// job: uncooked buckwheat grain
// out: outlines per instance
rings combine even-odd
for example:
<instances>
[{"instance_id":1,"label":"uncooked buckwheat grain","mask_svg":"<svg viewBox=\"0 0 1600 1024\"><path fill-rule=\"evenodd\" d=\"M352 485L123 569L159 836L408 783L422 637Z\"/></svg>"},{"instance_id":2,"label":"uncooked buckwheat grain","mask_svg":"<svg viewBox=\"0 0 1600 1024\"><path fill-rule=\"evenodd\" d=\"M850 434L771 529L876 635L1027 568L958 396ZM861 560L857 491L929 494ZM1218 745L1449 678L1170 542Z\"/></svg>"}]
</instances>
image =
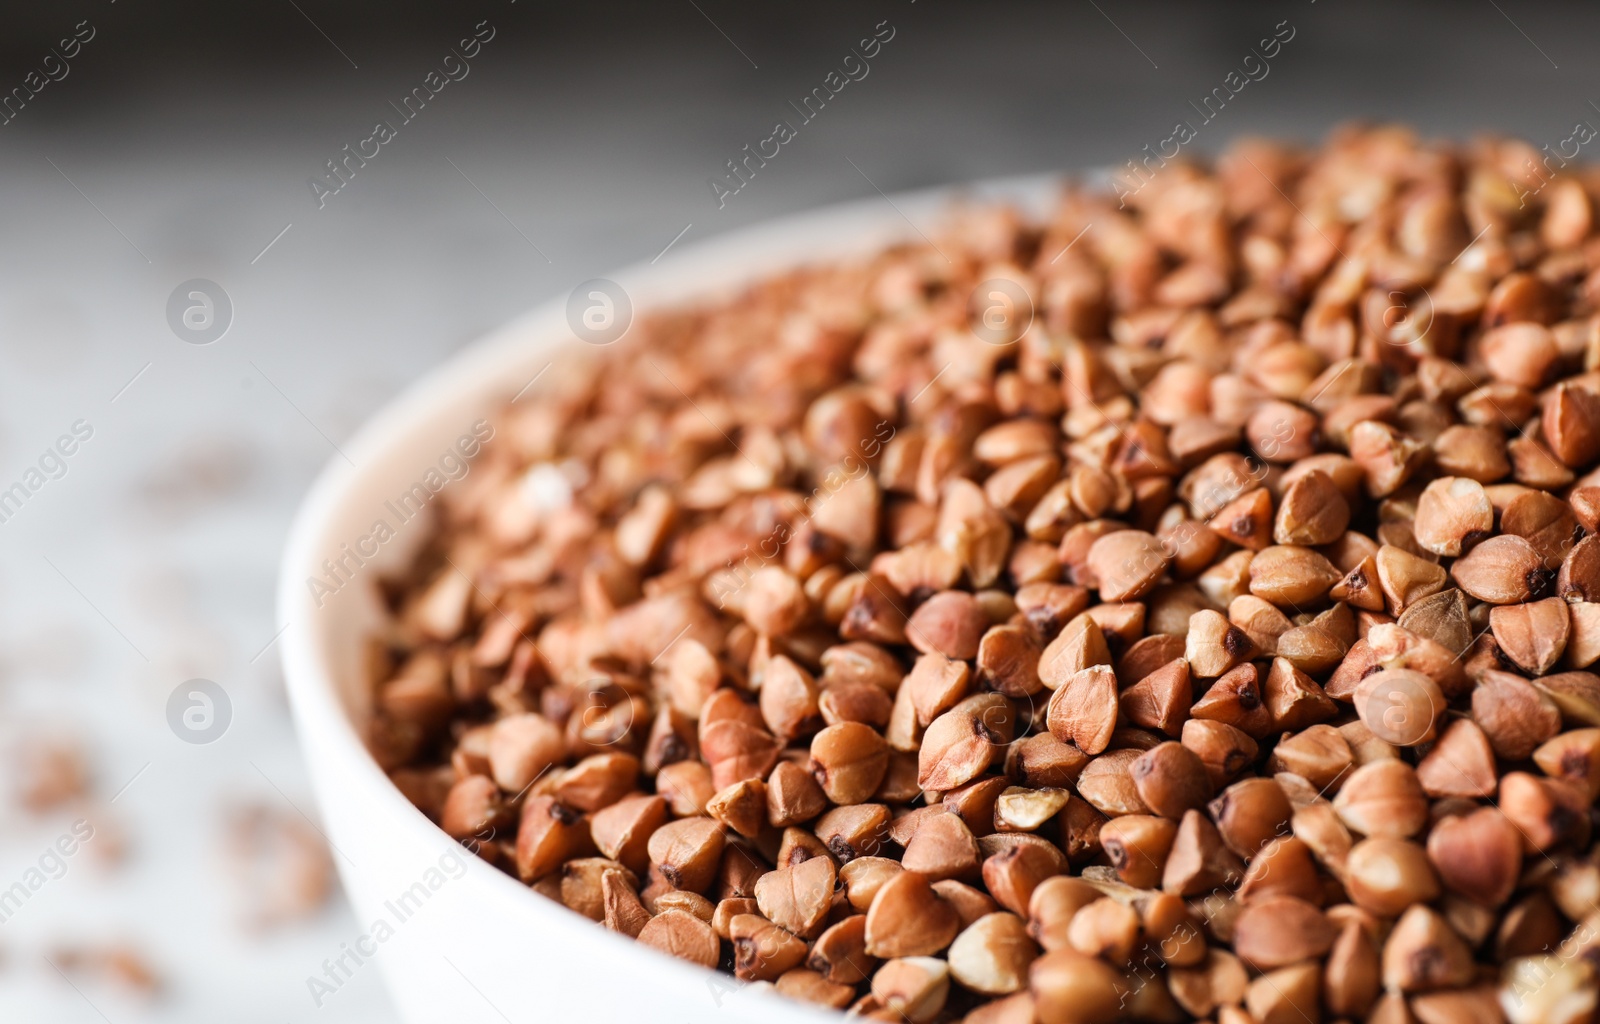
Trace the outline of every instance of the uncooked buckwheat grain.
<instances>
[{"instance_id":1,"label":"uncooked buckwheat grain","mask_svg":"<svg viewBox=\"0 0 1600 1024\"><path fill-rule=\"evenodd\" d=\"M438 528L407 574L386 584L394 626L375 647L373 751L405 793L450 835L545 896L649 946L794 998L880 1020L1012 1024L1365 1022L1579 1024L1594 1018L1600 986L1600 855L1592 845L1600 769L1600 313L1599 175L1571 165L1543 188L1526 143L1487 139L1456 147L1382 127L1342 129L1316 151L1246 141L1206 168L1172 163L1120 208L1103 194L1072 187L1042 220L1002 207L962 207L935 241L785 273L718 303L656 313L608 355L564 362L501 416L470 478L440 493ZM973 334L998 281L1032 307L998 345Z\"/></svg>"}]
</instances>

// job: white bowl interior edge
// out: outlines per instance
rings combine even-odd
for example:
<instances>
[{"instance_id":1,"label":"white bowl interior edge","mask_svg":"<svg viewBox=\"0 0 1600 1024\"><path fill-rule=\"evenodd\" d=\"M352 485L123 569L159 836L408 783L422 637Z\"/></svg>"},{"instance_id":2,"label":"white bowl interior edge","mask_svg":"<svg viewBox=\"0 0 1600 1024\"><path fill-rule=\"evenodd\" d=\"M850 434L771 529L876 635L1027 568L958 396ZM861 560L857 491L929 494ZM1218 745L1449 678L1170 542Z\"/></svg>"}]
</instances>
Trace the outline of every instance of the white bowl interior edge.
<instances>
[{"instance_id":1,"label":"white bowl interior edge","mask_svg":"<svg viewBox=\"0 0 1600 1024\"><path fill-rule=\"evenodd\" d=\"M717 1021L813 1022L830 1019L801 1004L742 993L739 982L658 954L536 896L515 880L466 853L400 795L362 743L369 702L362 666L363 643L381 621L373 580L403 563L424 538L424 517L400 525L384 503L404 492L478 419L487 418L546 364L553 349L577 343L566 323L565 298L551 301L484 338L408 388L361 429L322 472L296 516L281 563L278 591L281 654L293 713L335 859L363 932L351 939L357 955L308 971L308 997L321 1006L336 1005L338 984L375 958L406 1021L525 1020L568 1013L603 1021L631 1018L643 1008L695 1017L715 1011ZM788 267L868 252L919 236L960 199L1004 199L1032 212L1044 212L1057 193L1061 178L1052 175L1013 178L856 201L744 229L676 250L655 265L639 264L611 275L629 292L635 313L715 297ZM316 602L307 581L328 576L322 562L339 558L381 518L398 527L398 535L336 592Z\"/></svg>"}]
</instances>

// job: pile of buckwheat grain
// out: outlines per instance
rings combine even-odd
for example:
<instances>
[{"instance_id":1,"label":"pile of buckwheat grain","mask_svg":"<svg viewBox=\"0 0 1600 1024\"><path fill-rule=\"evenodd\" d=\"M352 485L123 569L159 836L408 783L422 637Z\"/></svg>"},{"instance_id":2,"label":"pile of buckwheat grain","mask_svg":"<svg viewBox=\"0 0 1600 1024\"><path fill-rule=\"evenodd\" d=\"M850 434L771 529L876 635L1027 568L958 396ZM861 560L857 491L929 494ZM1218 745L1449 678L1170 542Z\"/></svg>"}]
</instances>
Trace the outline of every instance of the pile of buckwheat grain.
<instances>
[{"instance_id":1,"label":"pile of buckwheat grain","mask_svg":"<svg viewBox=\"0 0 1600 1024\"><path fill-rule=\"evenodd\" d=\"M1538 151L1521 142L1425 143L1401 128L1344 129L1312 153L1264 141L1239 144L1210 167L1167 166L1122 209L1098 190L1069 188L1043 223L998 206L957 209L941 233L851 263L803 267L715 303L654 314L615 346L572 359L501 414L470 475L443 491L438 532L404 578L387 582L395 628L374 646L375 752L398 786L449 834L539 893L647 945L790 996L882 1020L1068 1024L1144 1021L1582 1024L1595 1012L1600 951L1600 855L1591 848L1600 775L1600 485L1600 174L1569 165L1546 183Z\"/></svg>"}]
</instances>

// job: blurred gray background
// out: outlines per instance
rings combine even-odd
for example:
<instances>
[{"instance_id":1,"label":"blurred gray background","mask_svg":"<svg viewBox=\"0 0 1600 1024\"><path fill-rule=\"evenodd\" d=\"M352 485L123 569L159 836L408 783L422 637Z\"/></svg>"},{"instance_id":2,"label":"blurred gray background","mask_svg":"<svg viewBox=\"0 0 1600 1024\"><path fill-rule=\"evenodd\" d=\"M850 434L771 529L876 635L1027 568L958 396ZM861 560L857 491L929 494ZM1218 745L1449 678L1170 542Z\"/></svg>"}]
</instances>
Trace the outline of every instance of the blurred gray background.
<instances>
[{"instance_id":1,"label":"blurred gray background","mask_svg":"<svg viewBox=\"0 0 1600 1024\"><path fill-rule=\"evenodd\" d=\"M384 1021L393 1014L371 965L316 1008L304 981L359 932L327 872L276 666L272 585L277 554L296 503L336 445L397 390L488 329L609 269L755 221L829 202L989 176L1119 165L1157 142L1283 21L1295 32L1270 67L1202 130L1195 149L1212 153L1240 134L1271 133L1311 140L1348 118L1409 121L1428 134L1511 133L1554 144L1581 118L1600 118L1600 69L1588 51L1600 22L1595 6L1486 0L1405 5L1334 0L1217 5L1096 0L961 5L939 0L760 4L691 0L584 7L504 0L444 4L269 0L227 4L76 0L14 7L0 15L0 95L57 74L0 129L0 492L19 480L79 420L94 432L0 529L0 894L21 882L30 892L0 905L0 1019L55 1021ZM849 85L720 210L707 181L772 130L881 21L894 30L865 78ZM307 181L371 131L481 21L494 33L468 65L321 209ZM227 334L195 346L168 325L168 295L194 277L221 284L234 308ZM226 693L232 720L213 743L191 744L167 720L170 694L191 678L213 679ZM96 830L67 857L49 853L78 820Z\"/></svg>"}]
</instances>

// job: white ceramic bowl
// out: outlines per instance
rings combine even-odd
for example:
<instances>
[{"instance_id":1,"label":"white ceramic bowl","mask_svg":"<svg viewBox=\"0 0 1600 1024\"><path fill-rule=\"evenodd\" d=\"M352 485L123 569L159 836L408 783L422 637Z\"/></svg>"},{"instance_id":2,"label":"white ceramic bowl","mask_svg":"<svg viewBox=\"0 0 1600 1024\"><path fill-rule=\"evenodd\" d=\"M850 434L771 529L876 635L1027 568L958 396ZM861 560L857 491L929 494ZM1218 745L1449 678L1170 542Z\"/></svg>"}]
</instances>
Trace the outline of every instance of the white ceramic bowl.
<instances>
[{"instance_id":1,"label":"white ceramic bowl","mask_svg":"<svg viewBox=\"0 0 1600 1024\"><path fill-rule=\"evenodd\" d=\"M480 341L407 390L362 428L344 448L351 461L332 459L299 510L283 556L278 598L282 658L298 733L341 877L360 926L314 989L320 1007L338 1006L338 985L357 972L380 971L405 1022L653 1021L785 1024L826 1021L831 1017L653 951L567 911L465 852L410 804L381 771L362 743L369 704L361 666L364 640L380 623L372 581L413 553L428 527L421 516L404 525L338 592L315 599L307 580L327 577L324 559L336 561L380 520L397 523L385 503L406 492L475 420L487 417L512 397L563 346L580 344L566 324L565 299L551 302ZM731 233L611 275L630 295L635 313L726 293L752 280L803 263L865 253L931 229L957 198L1003 198L1036 212L1047 207L1058 189L1055 177L1028 177L857 201Z\"/></svg>"}]
</instances>

